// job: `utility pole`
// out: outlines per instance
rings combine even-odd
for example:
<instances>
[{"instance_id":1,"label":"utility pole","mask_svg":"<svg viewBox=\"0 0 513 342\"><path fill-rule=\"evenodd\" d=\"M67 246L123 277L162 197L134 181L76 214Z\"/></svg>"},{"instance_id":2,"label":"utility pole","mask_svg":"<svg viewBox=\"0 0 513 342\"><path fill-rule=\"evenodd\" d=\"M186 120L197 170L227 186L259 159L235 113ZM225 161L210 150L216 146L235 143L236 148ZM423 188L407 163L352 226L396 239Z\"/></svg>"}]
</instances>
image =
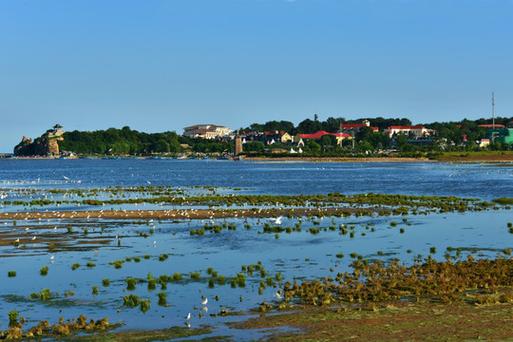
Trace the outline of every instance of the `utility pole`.
<instances>
[{"instance_id":1,"label":"utility pole","mask_svg":"<svg viewBox=\"0 0 513 342\"><path fill-rule=\"evenodd\" d=\"M492 134L491 139L492 137L492 144L494 143L495 137L495 101L494 92L492 92Z\"/></svg>"},{"instance_id":2,"label":"utility pole","mask_svg":"<svg viewBox=\"0 0 513 342\"><path fill-rule=\"evenodd\" d=\"M495 103L494 92L492 92L492 128L495 129Z\"/></svg>"}]
</instances>

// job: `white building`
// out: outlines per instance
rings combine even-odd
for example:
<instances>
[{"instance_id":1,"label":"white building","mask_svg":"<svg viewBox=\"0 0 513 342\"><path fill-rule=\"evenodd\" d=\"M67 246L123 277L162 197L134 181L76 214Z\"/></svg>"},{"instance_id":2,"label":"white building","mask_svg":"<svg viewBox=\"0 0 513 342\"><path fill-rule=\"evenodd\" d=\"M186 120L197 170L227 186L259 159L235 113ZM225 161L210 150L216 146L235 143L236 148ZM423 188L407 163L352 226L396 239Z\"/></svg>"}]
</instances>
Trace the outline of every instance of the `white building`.
<instances>
[{"instance_id":1,"label":"white building","mask_svg":"<svg viewBox=\"0 0 513 342\"><path fill-rule=\"evenodd\" d=\"M400 135L398 134L403 134L407 135L411 134L416 138L426 137L434 135L434 130L429 129L421 125L416 125L414 126L391 126L384 130L384 133L391 137L395 134Z\"/></svg>"},{"instance_id":2,"label":"white building","mask_svg":"<svg viewBox=\"0 0 513 342\"><path fill-rule=\"evenodd\" d=\"M231 129L226 127L212 124L200 124L186 127L185 126L183 135L187 137L193 138L210 139L214 139L228 136L232 133Z\"/></svg>"}]
</instances>

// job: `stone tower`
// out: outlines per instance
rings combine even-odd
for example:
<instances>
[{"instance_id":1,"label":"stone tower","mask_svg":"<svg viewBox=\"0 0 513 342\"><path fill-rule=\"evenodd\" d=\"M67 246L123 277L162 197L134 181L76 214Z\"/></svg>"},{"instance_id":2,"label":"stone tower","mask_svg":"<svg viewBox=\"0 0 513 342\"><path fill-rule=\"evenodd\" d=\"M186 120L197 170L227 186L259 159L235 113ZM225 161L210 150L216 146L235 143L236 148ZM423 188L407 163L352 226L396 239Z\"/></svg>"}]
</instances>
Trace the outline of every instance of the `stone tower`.
<instances>
[{"instance_id":1,"label":"stone tower","mask_svg":"<svg viewBox=\"0 0 513 342\"><path fill-rule=\"evenodd\" d=\"M237 134L235 137L234 142L235 143L234 154L236 156L240 155L243 151L242 139L241 139L240 135Z\"/></svg>"}]
</instances>

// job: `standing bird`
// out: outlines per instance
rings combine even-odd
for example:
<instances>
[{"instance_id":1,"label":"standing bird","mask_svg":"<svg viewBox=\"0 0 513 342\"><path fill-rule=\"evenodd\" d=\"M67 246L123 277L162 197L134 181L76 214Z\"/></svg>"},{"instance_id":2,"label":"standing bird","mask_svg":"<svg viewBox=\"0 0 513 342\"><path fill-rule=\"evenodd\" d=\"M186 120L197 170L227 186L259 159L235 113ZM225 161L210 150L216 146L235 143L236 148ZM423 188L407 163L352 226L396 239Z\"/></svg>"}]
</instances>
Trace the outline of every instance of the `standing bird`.
<instances>
[{"instance_id":1,"label":"standing bird","mask_svg":"<svg viewBox=\"0 0 513 342\"><path fill-rule=\"evenodd\" d=\"M208 298L205 297L202 301L201 304L205 306L208 304Z\"/></svg>"}]
</instances>

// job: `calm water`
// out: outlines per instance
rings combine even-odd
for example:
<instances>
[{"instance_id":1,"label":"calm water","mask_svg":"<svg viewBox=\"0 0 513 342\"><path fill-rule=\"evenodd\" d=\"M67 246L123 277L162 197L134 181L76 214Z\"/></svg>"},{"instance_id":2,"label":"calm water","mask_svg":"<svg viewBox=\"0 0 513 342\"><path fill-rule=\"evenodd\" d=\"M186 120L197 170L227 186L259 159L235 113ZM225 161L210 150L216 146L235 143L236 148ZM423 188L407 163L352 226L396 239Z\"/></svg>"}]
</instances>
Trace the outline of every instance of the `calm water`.
<instances>
[{"instance_id":1,"label":"calm water","mask_svg":"<svg viewBox=\"0 0 513 342\"><path fill-rule=\"evenodd\" d=\"M55 187L92 187L148 185L185 186L197 185L242 187L256 193L287 194L326 193L330 192L353 193L363 193L367 192L438 195L452 195L466 197L492 198L497 197L513 197L513 165L502 166L473 164L409 163L267 163L215 161L139 160L130 159L126 160L0 160L0 187L20 186ZM71 181L65 181L63 177L68 177Z\"/></svg>"},{"instance_id":2,"label":"calm water","mask_svg":"<svg viewBox=\"0 0 513 342\"><path fill-rule=\"evenodd\" d=\"M428 255L430 246L437 246L435 257L442 259L447 247L489 248L476 253L482 257L493 257L505 248L513 247L513 235L508 233L506 223L513 220L513 213L507 210L472 213L435 214L427 216L412 216L395 228L390 227L390 221L402 222L399 217L325 218L316 226L325 227L342 224L355 226L355 237L343 236L336 231L324 231L314 236L305 230L315 224L303 219L303 232L275 235L261 233L263 221L249 220L252 229L243 228L243 220L229 219L225 221L237 224L237 229L201 236L190 236L189 229L201 227L206 221L125 222L94 220L81 222L61 220L12 222L0 220L0 232L23 236L42 236L65 232L69 224L77 231L87 226L88 235L78 234L78 240L105 239L120 235L122 243L108 242L92 249L49 252L46 245L35 241L25 250L9 245L0 248L0 327L5 329L7 313L15 308L32 323L42 319L56 321L58 317L75 317L82 313L95 318L106 316L113 322L124 322L123 329L148 329L182 325L188 312L192 312L191 326L214 325L216 335L231 335L237 340L249 340L261 336L259 332L240 331L228 328L223 322L241 320L241 317L210 317L222 309L246 312L261 303L275 301L275 288L269 287L261 294L257 294L261 275L248 276L246 287L233 289L228 285L218 285L209 289L207 269L211 267L226 277L236 276L243 264L254 264L260 260L271 276L280 271L286 280L311 279L349 270L350 253L355 252L370 258L398 258L409 264L416 254ZM30 161L0 160L0 188L65 188L146 185L165 185L185 187L200 185L242 188L243 192L277 194L325 193L329 192L358 193L371 192L463 196L489 199L497 197L513 197L513 168L484 165L460 165L425 163L397 164L370 163L356 164L289 163L285 164L215 161L130 160L82 160ZM162 290L148 290L146 284L138 284L136 291L126 291L125 277L146 278L149 272L154 276L179 272L186 274L193 271L201 272L202 280L198 282L183 281L169 284L166 290L169 306L157 306L157 294ZM123 307L122 296L132 293L151 300L151 309L146 313ZM49 288L58 295L58 299L47 302L27 300L30 293ZM119 258L150 255L150 259L139 262L126 262L120 270L108 264ZM208 312L202 311L201 296L209 297ZM39 269L47 264L50 273L45 277L39 276ZM298 219L285 219L283 226L293 226ZM111 280L110 287L101 287L104 277ZM164 253L171 254L167 260L159 261L158 256ZM16 278L6 277L9 270L17 270ZM91 295L92 286L99 286L100 294ZM149 233L153 228L156 232L145 239L139 233ZM73 263L81 263L79 270L70 271ZM63 294L70 289L75 294L67 299ZM97 266L89 269L84 265L90 260ZM346 255L341 259L336 257L337 252Z\"/></svg>"}]
</instances>

